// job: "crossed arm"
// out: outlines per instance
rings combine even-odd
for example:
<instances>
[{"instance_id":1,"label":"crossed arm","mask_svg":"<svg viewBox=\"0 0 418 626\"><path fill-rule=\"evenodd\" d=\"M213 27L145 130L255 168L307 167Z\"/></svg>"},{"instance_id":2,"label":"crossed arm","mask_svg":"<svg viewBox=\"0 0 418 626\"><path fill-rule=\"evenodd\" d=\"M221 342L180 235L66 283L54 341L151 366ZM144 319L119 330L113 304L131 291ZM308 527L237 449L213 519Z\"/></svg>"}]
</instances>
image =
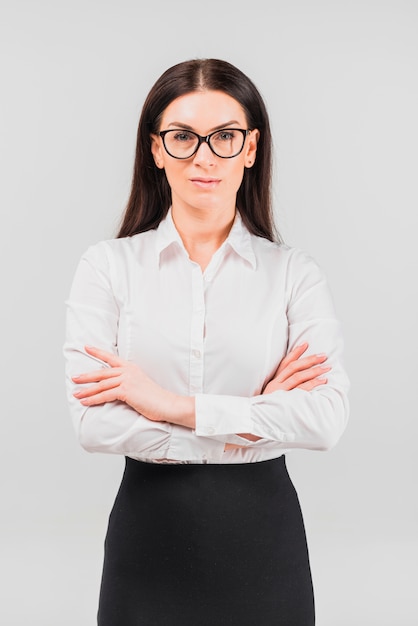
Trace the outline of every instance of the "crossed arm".
<instances>
[{"instance_id":1,"label":"crossed arm","mask_svg":"<svg viewBox=\"0 0 418 626\"><path fill-rule=\"evenodd\" d=\"M72 395L87 407L117 401L123 402L152 422L166 422L194 429L196 422L194 397L175 394L163 388L146 375L139 366L134 363L92 346L85 346L86 352L93 357L102 361L106 366L100 369L72 377L75 384L84 386ZM316 387L327 383L326 373L332 368L325 365L327 356L322 354L303 356L308 347L306 342L292 349L281 362L273 376L263 389L263 394L268 394L278 390L288 391L297 388L310 392ZM250 441L256 441L261 438L249 433L239 435ZM240 446L236 444L225 444L225 450Z\"/></svg>"}]
</instances>

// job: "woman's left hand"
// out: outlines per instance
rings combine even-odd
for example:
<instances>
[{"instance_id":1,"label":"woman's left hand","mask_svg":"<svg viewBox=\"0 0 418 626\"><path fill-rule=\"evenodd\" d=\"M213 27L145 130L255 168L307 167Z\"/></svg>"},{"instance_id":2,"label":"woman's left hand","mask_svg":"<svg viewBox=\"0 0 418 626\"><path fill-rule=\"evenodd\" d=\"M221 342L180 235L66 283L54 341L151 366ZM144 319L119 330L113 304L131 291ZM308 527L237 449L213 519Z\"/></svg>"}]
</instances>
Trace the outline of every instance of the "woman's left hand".
<instances>
[{"instance_id":1,"label":"woman's left hand","mask_svg":"<svg viewBox=\"0 0 418 626\"><path fill-rule=\"evenodd\" d=\"M85 346L86 353L103 362L109 366L73 377L74 384L86 386L82 389L73 394L84 406L92 406L117 401L126 403L139 413L153 421L166 421L194 428L194 401L192 406L192 399L177 395L161 387L146 375L140 367L109 352L90 346Z\"/></svg>"}]
</instances>

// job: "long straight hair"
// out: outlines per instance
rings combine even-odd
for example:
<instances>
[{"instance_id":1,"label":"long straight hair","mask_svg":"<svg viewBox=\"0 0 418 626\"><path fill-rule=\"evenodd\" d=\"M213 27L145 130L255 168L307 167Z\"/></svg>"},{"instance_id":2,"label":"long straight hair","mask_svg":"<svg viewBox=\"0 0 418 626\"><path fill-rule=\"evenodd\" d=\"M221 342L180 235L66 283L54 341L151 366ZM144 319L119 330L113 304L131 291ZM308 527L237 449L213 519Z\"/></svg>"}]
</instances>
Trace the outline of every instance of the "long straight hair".
<instances>
[{"instance_id":1,"label":"long straight hair","mask_svg":"<svg viewBox=\"0 0 418 626\"><path fill-rule=\"evenodd\" d=\"M216 59L194 59L177 64L165 71L151 89L144 103L138 126L135 162L130 196L122 220L118 237L130 236L156 228L165 217L171 205L171 190L164 171L156 167L151 150L151 133L158 133L162 115L167 106L178 97L198 91L211 90L221 91L235 99L242 107L246 115L248 128L257 128L260 132L255 163L251 168L245 168L242 182L237 194L236 205L244 223L251 233L272 241L280 239L274 224L271 194L272 164L272 138L266 106L259 92L251 80L241 71L233 65L225 61Z\"/></svg>"}]
</instances>

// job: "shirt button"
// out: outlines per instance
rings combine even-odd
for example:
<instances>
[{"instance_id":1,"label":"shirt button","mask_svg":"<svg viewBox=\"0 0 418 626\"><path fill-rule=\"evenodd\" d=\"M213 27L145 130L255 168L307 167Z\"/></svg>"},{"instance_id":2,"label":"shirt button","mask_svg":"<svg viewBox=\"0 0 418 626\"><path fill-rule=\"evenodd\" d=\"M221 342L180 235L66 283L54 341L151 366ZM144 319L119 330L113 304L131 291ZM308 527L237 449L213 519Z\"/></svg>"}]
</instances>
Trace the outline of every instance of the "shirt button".
<instances>
[{"instance_id":1,"label":"shirt button","mask_svg":"<svg viewBox=\"0 0 418 626\"><path fill-rule=\"evenodd\" d=\"M201 357L201 351L199 350L194 350L193 349L192 354L196 359L200 359Z\"/></svg>"},{"instance_id":2,"label":"shirt button","mask_svg":"<svg viewBox=\"0 0 418 626\"><path fill-rule=\"evenodd\" d=\"M215 429L213 427L210 427L206 428L206 431L207 435L211 435L215 434Z\"/></svg>"}]
</instances>

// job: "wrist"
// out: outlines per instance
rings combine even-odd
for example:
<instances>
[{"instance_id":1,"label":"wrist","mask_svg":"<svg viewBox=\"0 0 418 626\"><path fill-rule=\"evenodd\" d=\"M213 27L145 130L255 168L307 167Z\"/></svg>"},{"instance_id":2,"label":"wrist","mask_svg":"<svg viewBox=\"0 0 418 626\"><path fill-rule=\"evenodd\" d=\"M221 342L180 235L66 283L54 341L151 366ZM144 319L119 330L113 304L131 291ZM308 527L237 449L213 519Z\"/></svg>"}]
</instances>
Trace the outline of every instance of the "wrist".
<instances>
[{"instance_id":1,"label":"wrist","mask_svg":"<svg viewBox=\"0 0 418 626\"><path fill-rule=\"evenodd\" d=\"M195 397L175 395L172 408L172 417L169 421L177 425L192 429L195 429L196 424L195 407Z\"/></svg>"}]
</instances>

